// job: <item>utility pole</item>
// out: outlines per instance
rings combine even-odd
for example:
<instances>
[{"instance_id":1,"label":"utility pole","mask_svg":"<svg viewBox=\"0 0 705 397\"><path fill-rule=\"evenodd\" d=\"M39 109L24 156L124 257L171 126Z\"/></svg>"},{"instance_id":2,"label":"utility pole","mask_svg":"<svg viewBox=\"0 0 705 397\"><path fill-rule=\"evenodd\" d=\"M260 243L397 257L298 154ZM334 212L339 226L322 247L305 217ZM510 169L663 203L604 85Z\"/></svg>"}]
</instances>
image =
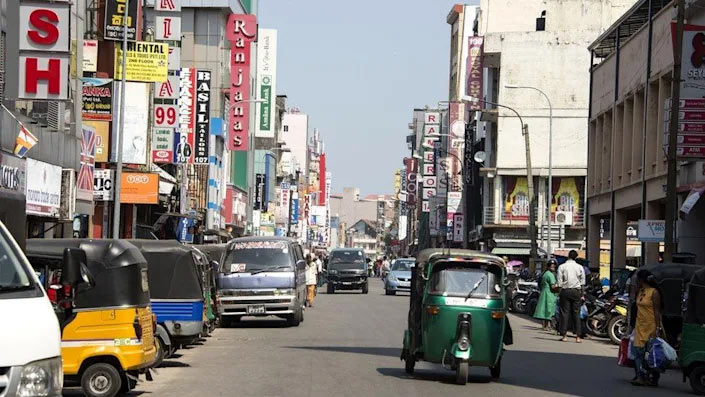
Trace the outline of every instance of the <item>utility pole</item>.
<instances>
[{"instance_id":1,"label":"utility pole","mask_svg":"<svg viewBox=\"0 0 705 397\"><path fill-rule=\"evenodd\" d=\"M681 68L681 64L683 41L683 35L685 8L685 0L678 0L675 46L674 51L673 82L672 86L671 109L671 114L669 126L667 162L668 160L667 177L666 208L665 221L665 237L664 262L671 262L673 253L676 251L676 230L678 197L676 192L678 175L677 174L677 135L680 98Z\"/></svg>"},{"instance_id":2,"label":"utility pole","mask_svg":"<svg viewBox=\"0 0 705 397\"><path fill-rule=\"evenodd\" d=\"M528 230L530 237L530 257L529 262L531 274L533 274L536 266L537 246L536 223L536 201L533 178L530 147L529 129L527 124L523 124L523 133L525 140L526 166L527 168L527 181L529 200L529 221Z\"/></svg>"},{"instance_id":3,"label":"utility pole","mask_svg":"<svg viewBox=\"0 0 705 397\"><path fill-rule=\"evenodd\" d=\"M114 185L114 203L113 226L113 238L120 239L120 199L121 179L123 162L122 159L123 135L125 112L126 67L126 59L128 36L128 20L129 0L125 0L125 9L123 17L123 32L121 70L120 108L120 112L119 125L117 133L117 160Z\"/></svg>"}]
</instances>

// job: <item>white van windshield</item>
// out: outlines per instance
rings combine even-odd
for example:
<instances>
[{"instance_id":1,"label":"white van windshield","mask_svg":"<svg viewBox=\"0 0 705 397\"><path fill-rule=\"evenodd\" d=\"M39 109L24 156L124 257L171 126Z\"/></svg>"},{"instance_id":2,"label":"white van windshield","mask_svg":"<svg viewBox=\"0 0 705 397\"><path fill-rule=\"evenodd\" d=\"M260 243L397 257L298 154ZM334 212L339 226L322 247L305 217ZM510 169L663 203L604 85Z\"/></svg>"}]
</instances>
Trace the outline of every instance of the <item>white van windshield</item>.
<instances>
[{"instance_id":1,"label":"white van windshield","mask_svg":"<svg viewBox=\"0 0 705 397\"><path fill-rule=\"evenodd\" d=\"M24 289L32 287L33 283L32 279L12 248L7 239L11 237L8 236L0 229L0 292L7 291L15 291L20 289Z\"/></svg>"}]
</instances>

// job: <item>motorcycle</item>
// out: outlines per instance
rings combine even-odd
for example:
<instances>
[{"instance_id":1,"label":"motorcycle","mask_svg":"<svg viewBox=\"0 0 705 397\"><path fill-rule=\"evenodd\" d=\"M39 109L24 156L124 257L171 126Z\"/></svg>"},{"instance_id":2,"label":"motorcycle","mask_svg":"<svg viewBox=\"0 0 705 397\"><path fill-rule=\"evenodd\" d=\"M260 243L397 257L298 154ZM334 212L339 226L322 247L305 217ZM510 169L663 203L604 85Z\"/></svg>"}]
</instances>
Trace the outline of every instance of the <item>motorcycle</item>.
<instances>
[{"instance_id":1,"label":"motorcycle","mask_svg":"<svg viewBox=\"0 0 705 397\"><path fill-rule=\"evenodd\" d=\"M534 282L530 282L518 281L513 296L511 303L511 310L517 313L533 315L537 305L540 292L538 288L538 284Z\"/></svg>"},{"instance_id":2,"label":"motorcycle","mask_svg":"<svg viewBox=\"0 0 705 397\"><path fill-rule=\"evenodd\" d=\"M629 324L627 315L628 311L628 298L623 297L619 297L614 300L610 312L612 315L607 327L607 333L611 341L615 344L619 345L622 339L628 336L629 332Z\"/></svg>"}]
</instances>

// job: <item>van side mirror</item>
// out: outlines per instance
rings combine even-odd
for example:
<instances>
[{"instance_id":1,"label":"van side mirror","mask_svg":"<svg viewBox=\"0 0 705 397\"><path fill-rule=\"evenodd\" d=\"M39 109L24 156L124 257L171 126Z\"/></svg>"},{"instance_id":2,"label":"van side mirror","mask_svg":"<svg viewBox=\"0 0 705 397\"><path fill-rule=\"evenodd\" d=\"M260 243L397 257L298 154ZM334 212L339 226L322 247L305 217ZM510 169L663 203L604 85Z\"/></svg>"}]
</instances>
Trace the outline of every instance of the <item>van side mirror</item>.
<instances>
[{"instance_id":1,"label":"van side mirror","mask_svg":"<svg viewBox=\"0 0 705 397\"><path fill-rule=\"evenodd\" d=\"M63 256L63 263L61 279L61 284L67 284L74 288L83 283L90 285L91 287L95 286L95 281L87 266L87 258L84 250L75 248L65 248Z\"/></svg>"},{"instance_id":2,"label":"van side mirror","mask_svg":"<svg viewBox=\"0 0 705 397\"><path fill-rule=\"evenodd\" d=\"M211 264L211 268L217 273L220 273L220 265L218 261L211 261L210 264Z\"/></svg>"}]
</instances>

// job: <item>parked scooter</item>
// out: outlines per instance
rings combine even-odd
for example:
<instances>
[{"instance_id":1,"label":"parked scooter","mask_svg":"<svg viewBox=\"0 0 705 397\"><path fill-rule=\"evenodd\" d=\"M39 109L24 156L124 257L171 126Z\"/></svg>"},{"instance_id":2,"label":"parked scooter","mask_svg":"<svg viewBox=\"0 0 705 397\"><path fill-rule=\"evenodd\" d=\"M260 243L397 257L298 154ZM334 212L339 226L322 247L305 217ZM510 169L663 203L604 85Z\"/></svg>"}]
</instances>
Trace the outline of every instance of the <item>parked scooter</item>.
<instances>
[{"instance_id":1,"label":"parked scooter","mask_svg":"<svg viewBox=\"0 0 705 397\"><path fill-rule=\"evenodd\" d=\"M519 280L516 285L511 303L512 312L513 311L520 314L526 314L533 315L537 305L540 291L536 282L527 282Z\"/></svg>"}]
</instances>

